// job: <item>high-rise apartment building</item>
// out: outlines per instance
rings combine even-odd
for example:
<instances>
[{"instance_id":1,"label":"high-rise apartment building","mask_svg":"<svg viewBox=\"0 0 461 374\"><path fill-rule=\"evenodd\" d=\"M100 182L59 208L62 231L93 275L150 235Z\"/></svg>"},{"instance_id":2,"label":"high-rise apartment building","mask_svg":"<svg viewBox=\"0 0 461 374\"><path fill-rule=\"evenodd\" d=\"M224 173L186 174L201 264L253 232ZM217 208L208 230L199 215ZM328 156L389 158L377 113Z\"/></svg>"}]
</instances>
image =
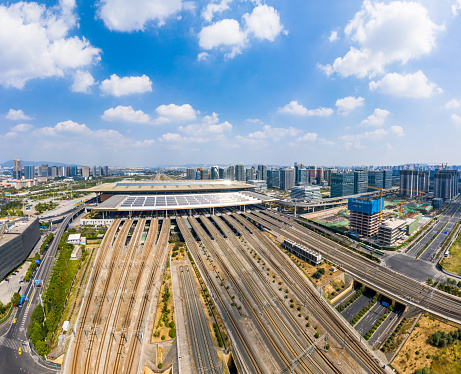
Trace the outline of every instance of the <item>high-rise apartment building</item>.
<instances>
[{"instance_id":1,"label":"high-rise apartment building","mask_svg":"<svg viewBox=\"0 0 461 374\"><path fill-rule=\"evenodd\" d=\"M108 176L110 175L109 168L108 166L104 166L104 176Z\"/></svg>"},{"instance_id":2,"label":"high-rise apartment building","mask_svg":"<svg viewBox=\"0 0 461 374\"><path fill-rule=\"evenodd\" d=\"M48 177L49 175L49 169L48 164L42 164L39 170L39 175L43 177Z\"/></svg>"},{"instance_id":3,"label":"high-rise apartment building","mask_svg":"<svg viewBox=\"0 0 461 374\"><path fill-rule=\"evenodd\" d=\"M235 167L235 179L238 181L246 181L245 168L244 164L242 163L238 163Z\"/></svg>"},{"instance_id":4,"label":"high-rise apartment building","mask_svg":"<svg viewBox=\"0 0 461 374\"><path fill-rule=\"evenodd\" d=\"M196 169L194 168L187 168L186 173L186 178L189 180L195 180L196 178Z\"/></svg>"},{"instance_id":5,"label":"high-rise apartment building","mask_svg":"<svg viewBox=\"0 0 461 374\"><path fill-rule=\"evenodd\" d=\"M13 162L13 179L21 179L22 175L22 173L21 160L17 159L14 159Z\"/></svg>"},{"instance_id":6,"label":"high-rise apartment building","mask_svg":"<svg viewBox=\"0 0 461 374\"><path fill-rule=\"evenodd\" d=\"M36 178L35 177L35 166L34 166L26 165L28 166L24 166L24 179L28 180Z\"/></svg>"},{"instance_id":7,"label":"high-rise apartment building","mask_svg":"<svg viewBox=\"0 0 461 374\"><path fill-rule=\"evenodd\" d=\"M455 197L458 193L458 186L459 172L456 170L440 170L438 173L434 174L434 198L441 198L445 200L450 200Z\"/></svg>"},{"instance_id":8,"label":"high-rise apartment building","mask_svg":"<svg viewBox=\"0 0 461 374\"><path fill-rule=\"evenodd\" d=\"M235 166L231 165L227 167L227 178L224 178L231 181L234 181L236 178Z\"/></svg>"},{"instance_id":9,"label":"high-rise apartment building","mask_svg":"<svg viewBox=\"0 0 461 374\"><path fill-rule=\"evenodd\" d=\"M251 181L256 180L257 180L256 175L254 168L247 168L245 172L246 174L246 180L247 182L251 180Z\"/></svg>"},{"instance_id":10,"label":"high-rise apartment building","mask_svg":"<svg viewBox=\"0 0 461 374\"><path fill-rule=\"evenodd\" d=\"M88 166L82 166L81 171L82 169L82 177L86 179L88 179L90 176L90 167Z\"/></svg>"},{"instance_id":11,"label":"high-rise apartment building","mask_svg":"<svg viewBox=\"0 0 461 374\"><path fill-rule=\"evenodd\" d=\"M267 165L263 164L259 164L258 166L257 173L257 179L259 180L263 180L267 181Z\"/></svg>"},{"instance_id":12,"label":"high-rise apartment building","mask_svg":"<svg viewBox=\"0 0 461 374\"><path fill-rule=\"evenodd\" d=\"M429 171L409 170L399 170L400 178L400 194L407 197L413 198L417 198L421 192L427 193L429 190Z\"/></svg>"},{"instance_id":13,"label":"high-rise apartment building","mask_svg":"<svg viewBox=\"0 0 461 374\"><path fill-rule=\"evenodd\" d=\"M280 189L286 191L288 191L292 189L295 185L295 169L293 168L285 168L280 170Z\"/></svg>"}]
</instances>

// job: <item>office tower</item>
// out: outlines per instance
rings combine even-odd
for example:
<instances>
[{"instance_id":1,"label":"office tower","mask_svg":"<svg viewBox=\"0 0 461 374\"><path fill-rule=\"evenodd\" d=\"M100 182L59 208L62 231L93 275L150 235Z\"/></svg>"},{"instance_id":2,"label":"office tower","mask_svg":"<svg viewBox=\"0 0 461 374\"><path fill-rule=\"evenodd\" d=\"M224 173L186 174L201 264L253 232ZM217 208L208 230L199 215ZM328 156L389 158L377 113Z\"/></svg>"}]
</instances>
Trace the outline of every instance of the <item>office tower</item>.
<instances>
[{"instance_id":1,"label":"office tower","mask_svg":"<svg viewBox=\"0 0 461 374\"><path fill-rule=\"evenodd\" d=\"M235 167L235 179L238 181L245 181L245 167L243 163L238 163Z\"/></svg>"},{"instance_id":2,"label":"office tower","mask_svg":"<svg viewBox=\"0 0 461 374\"><path fill-rule=\"evenodd\" d=\"M13 179L21 179L22 175L22 173L21 160L17 159L14 159L13 162Z\"/></svg>"},{"instance_id":3,"label":"office tower","mask_svg":"<svg viewBox=\"0 0 461 374\"><path fill-rule=\"evenodd\" d=\"M308 183L311 184L317 184L317 170L316 166L309 166L308 169Z\"/></svg>"},{"instance_id":4,"label":"office tower","mask_svg":"<svg viewBox=\"0 0 461 374\"><path fill-rule=\"evenodd\" d=\"M383 188L388 189L392 188L392 170L383 170Z\"/></svg>"},{"instance_id":5,"label":"office tower","mask_svg":"<svg viewBox=\"0 0 461 374\"><path fill-rule=\"evenodd\" d=\"M196 169L194 168L187 168L186 173L186 178L189 180L195 180L196 178Z\"/></svg>"},{"instance_id":6,"label":"office tower","mask_svg":"<svg viewBox=\"0 0 461 374\"><path fill-rule=\"evenodd\" d=\"M337 173L337 170L335 169L325 169L324 172L324 180L326 180L328 185L331 186L331 177L332 173Z\"/></svg>"},{"instance_id":7,"label":"office tower","mask_svg":"<svg viewBox=\"0 0 461 374\"><path fill-rule=\"evenodd\" d=\"M109 176L110 174L108 166L104 166L104 176Z\"/></svg>"},{"instance_id":8,"label":"office tower","mask_svg":"<svg viewBox=\"0 0 461 374\"><path fill-rule=\"evenodd\" d=\"M274 188L279 189L280 187L280 170L276 168L271 168L271 169L267 171L267 184L268 188Z\"/></svg>"},{"instance_id":9,"label":"office tower","mask_svg":"<svg viewBox=\"0 0 461 374\"><path fill-rule=\"evenodd\" d=\"M267 182L267 165L263 164L259 164L258 166L257 173L257 179L260 180L266 180Z\"/></svg>"},{"instance_id":10,"label":"office tower","mask_svg":"<svg viewBox=\"0 0 461 374\"><path fill-rule=\"evenodd\" d=\"M48 164L42 164L39 171L39 175L43 177L48 177L49 175L49 169Z\"/></svg>"},{"instance_id":11,"label":"office tower","mask_svg":"<svg viewBox=\"0 0 461 374\"><path fill-rule=\"evenodd\" d=\"M77 167L76 165L72 165L71 167L70 165L70 176L77 176Z\"/></svg>"},{"instance_id":12,"label":"office tower","mask_svg":"<svg viewBox=\"0 0 461 374\"><path fill-rule=\"evenodd\" d=\"M291 189L290 197L293 199L299 199L311 201L314 200L318 200L322 199L322 197L319 186L296 186Z\"/></svg>"},{"instance_id":13,"label":"office tower","mask_svg":"<svg viewBox=\"0 0 461 374\"><path fill-rule=\"evenodd\" d=\"M90 167L88 166L82 166L81 170L82 172L82 177L86 179L90 177Z\"/></svg>"},{"instance_id":14,"label":"office tower","mask_svg":"<svg viewBox=\"0 0 461 374\"><path fill-rule=\"evenodd\" d=\"M400 180L400 194L407 197L413 198L417 198L422 193L427 193L429 190L429 171L407 170L399 170Z\"/></svg>"},{"instance_id":15,"label":"office tower","mask_svg":"<svg viewBox=\"0 0 461 374\"><path fill-rule=\"evenodd\" d=\"M368 186L373 187L380 188L384 188L384 170L379 170L375 171L369 171L368 174ZM370 188L368 191L369 192L375 191L376 190Z\"/></svg>"},{"instance_id":16,"label":"office tower","mask_svg":"<svg viewBox=\"0 0 461 374\"><path fill-rule=\"evenodd\" d=\"M288 191L295 186L295 169L293 168L285 168L280 170L280 189L286 191Z\"/></svg>"},{"instance_id":17,"label":"office tower","mask_svg":"<svg viewBox=\"0 0 461 374\"><path fill-rule=\"evenodd\" d=\"M96 166L93 166L92 170L92 174L93 178L96 177L97 177L98 174L97 173L98 170Z\"/></svg>"},{"instance_id":18,"label":"office tower","mask_svg":"<svg viewBox=\"0 0 461 374\"><path fill-rule=\"evenodd\" d=\"M354 194L354 173L331 173L331 191L330 196L333 197L349 196Z\"/></svg>"},{"instance_id":19,"label":"office tower","mask_svg":"<svg viewBox=\"0 0 461 374\"><path fill-rule=\"evenodd\" d=\"M210 178L210 170L206 169L201 169L200 172L200 179L203 180L209 180Z\"/></svg>"},{"instance_id":20,"label":"office tower","mask_svg":"<svg viewBox=\"0 0 461 374\"><path fill-rule=\"evenodd\" d=\"M296 178L296 184L300 186L303 186L308 184L308 169L304 168L298 168Z\"/></svg>"},{"instance_id":21,"label":"office tower","mask_svg":"<svg viewBox=\"0 0 461 374\"><path fill-rule=\"evenodd\" d=\"M355 170L354 173L354 194L358 194L365 193L369 190L367 188L368 182L368 171L364 170Z\"/></svg>"},{"instance_id":22,"label":"office tower","mask_svg":"<svg viewBox=\"0 0 461 374\"><path fill-rule=\"evenodd\" d=\"M28 180L36 178L35 177L35 166L25 166L24 169L24 179Z\"/></svg>"},{"instance_id":23,"label":"office tower","mask_svg":"<svg viewBox=\"0 0 461 374\"><path fill-rule=\"evenodd\" d=\"M64 169L64 175L62 176L66 177L70 177L72 175L71 171L71 167L70 166L66 166L62 168Z\"/></svg>"}]
</instances>

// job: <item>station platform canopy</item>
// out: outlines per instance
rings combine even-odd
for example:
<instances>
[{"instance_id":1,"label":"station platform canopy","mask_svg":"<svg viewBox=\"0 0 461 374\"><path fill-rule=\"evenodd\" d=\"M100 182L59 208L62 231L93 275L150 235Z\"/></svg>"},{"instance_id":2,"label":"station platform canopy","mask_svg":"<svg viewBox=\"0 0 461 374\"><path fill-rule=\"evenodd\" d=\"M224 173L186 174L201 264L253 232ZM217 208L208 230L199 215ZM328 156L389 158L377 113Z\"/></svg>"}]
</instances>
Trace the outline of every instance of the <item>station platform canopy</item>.
<instances>
[{"instance_id":1,"label":"station platform canopy","mask_svg":"<svg viewBox=\"0 0 461 374\"><path fill-rule=\"evenodd\" d=\"M239 192L225 192L221 193L191 194L159 195L115 195L105 201L92 209L102 211L144 211L173 210L202 209L211 208L226 207L261 204L262 200L256 198Z\"/></svg>"},{"instance_id":2,"label":"station platform canopy","mask_svg":"<svg viewBox=\"0 0 461 374\"><path fill-rule=\"evenodd\" d=\"M190 193L220 192L231 191L243 191L252 189L256 186L237 181L217 180L209 180L195 181L182 180L180 181L157 182L151 181L124 181L112 183L104 183L87 189L84 191L112 195L119 194L154 194L152 195L163 194Z\"/></svg>"}]
</instances>

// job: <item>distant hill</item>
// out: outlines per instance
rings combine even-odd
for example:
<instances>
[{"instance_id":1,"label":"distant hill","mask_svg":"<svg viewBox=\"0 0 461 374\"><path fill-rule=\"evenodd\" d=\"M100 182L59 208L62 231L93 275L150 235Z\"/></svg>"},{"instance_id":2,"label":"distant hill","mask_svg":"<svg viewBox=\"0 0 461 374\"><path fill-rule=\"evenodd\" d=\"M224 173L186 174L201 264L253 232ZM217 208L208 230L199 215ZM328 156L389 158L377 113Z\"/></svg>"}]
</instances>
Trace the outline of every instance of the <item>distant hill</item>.
<instances>
[{"instance_id":1,"label":"distant hill","mask_svg":"<svg viewBox=\"0 0 461 374\"><path fill-rule=\"evenodd\" d=\"M21 160L21 165L22 167L27 166L35 166L37 167L42 165L43 164L48 164L48 166L71 166L68 164L58 162L42 161L29 161ZM10 160L0 164L1 168L9 168L13 167L13 160Z\"/></svg>"}]
</instances>

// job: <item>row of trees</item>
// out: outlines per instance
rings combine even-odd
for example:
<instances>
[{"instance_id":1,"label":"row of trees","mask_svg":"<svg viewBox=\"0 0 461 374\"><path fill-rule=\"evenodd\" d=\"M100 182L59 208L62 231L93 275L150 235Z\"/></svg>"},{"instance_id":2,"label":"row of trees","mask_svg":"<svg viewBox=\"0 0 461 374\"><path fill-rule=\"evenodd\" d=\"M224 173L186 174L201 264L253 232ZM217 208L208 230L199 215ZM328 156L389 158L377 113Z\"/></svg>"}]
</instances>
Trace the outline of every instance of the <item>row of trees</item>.
<instances>
[{"instance_id":1,"label":"row of trees","mask_svg":"<svg viewBox=\"0 0 461 374\"><path fill-rule=\"evenodd\" d=\"M58 258L55 265L45 293L43 297L43 306L38 304L32 315L32 322L29 331L29 335L38 353L43 356L49 353L55 333L58 329L60 320L64 309L64 306L72 281L77 270L77 266L69 259L74 245L66 243L68 235L66 232L63 236L59 244Z\"/></svg>"}]
</instances>

